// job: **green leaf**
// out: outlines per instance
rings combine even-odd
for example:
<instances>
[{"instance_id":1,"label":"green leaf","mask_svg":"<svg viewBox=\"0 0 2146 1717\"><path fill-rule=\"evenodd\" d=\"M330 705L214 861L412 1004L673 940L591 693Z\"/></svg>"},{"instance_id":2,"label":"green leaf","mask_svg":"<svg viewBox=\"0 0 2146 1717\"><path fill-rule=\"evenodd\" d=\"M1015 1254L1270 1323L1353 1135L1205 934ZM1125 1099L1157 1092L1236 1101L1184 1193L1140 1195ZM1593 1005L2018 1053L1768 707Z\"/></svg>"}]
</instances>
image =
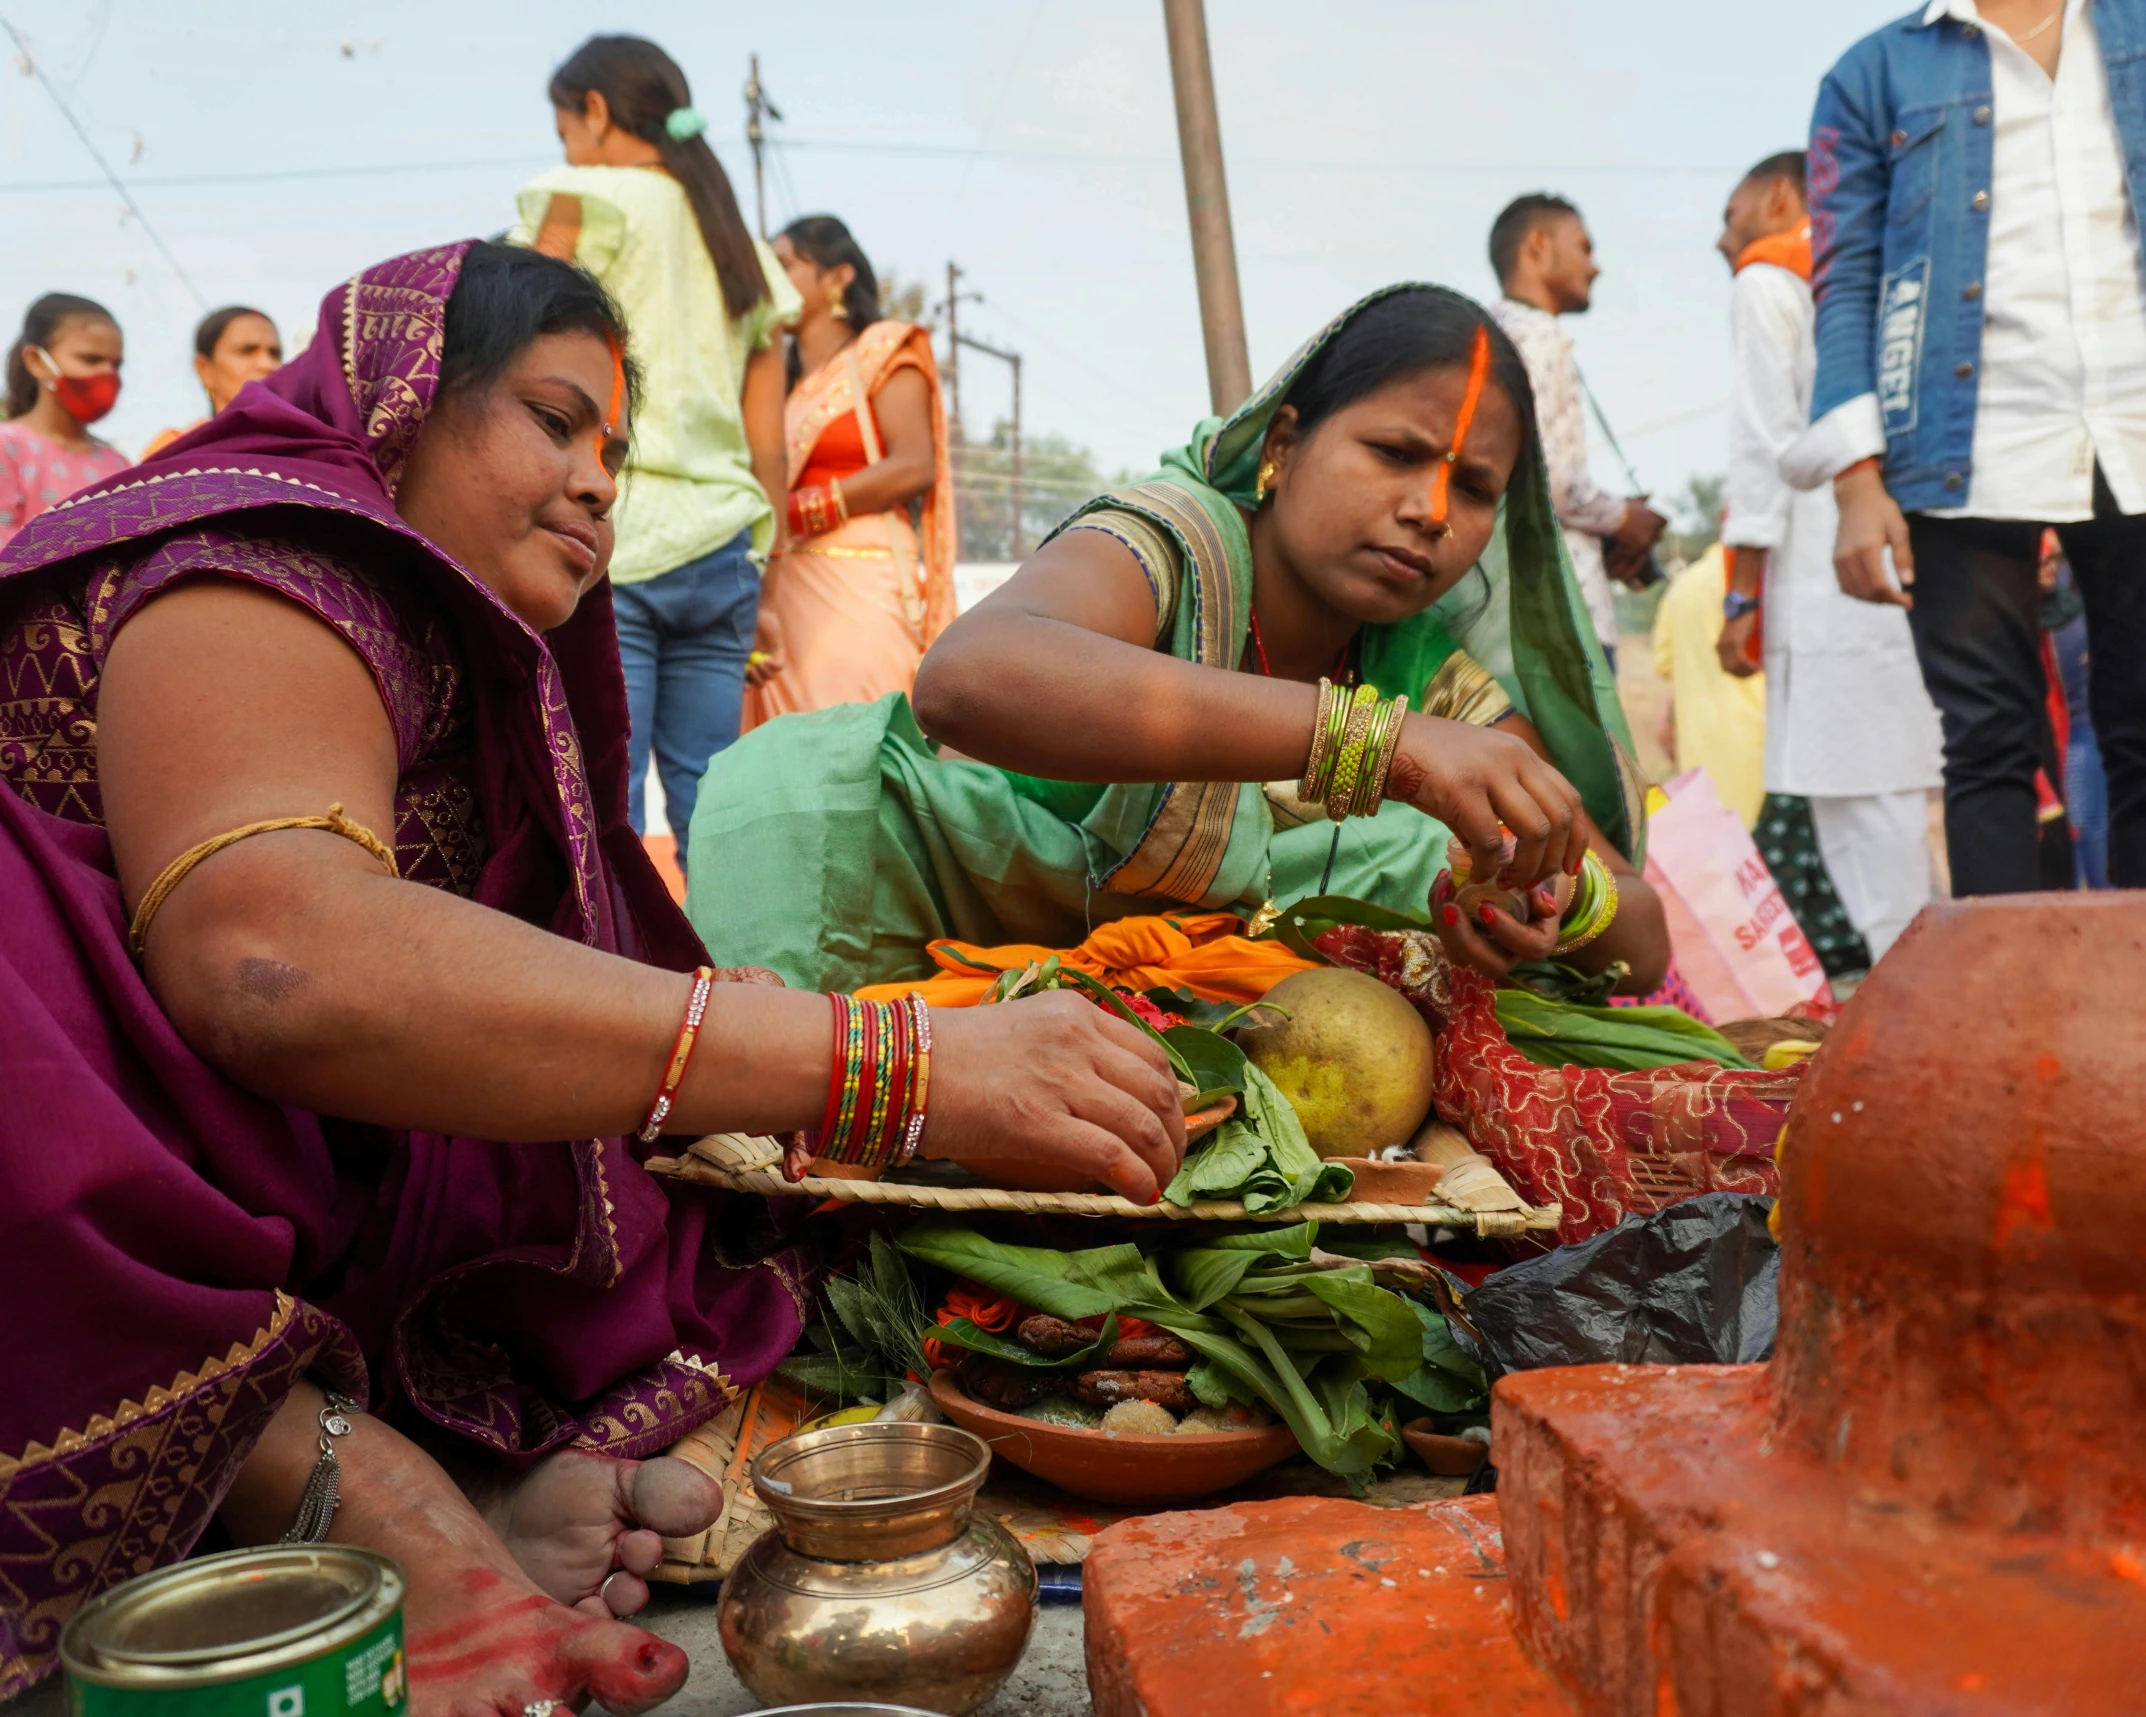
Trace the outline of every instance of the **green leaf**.
<instances>
[{"instance_id":1,"label":"green leaf","mask_svg":"<svg viewBox=\"0 0 2146 1717\"><path fill-rule=\"evenodd\" d=\"M1407 1300L1368 1281L1353 1280L1348 1272L1330 1271L1307 1279L1305 1285L1311 1295L1332 1309L1355 1344L1369 1373L1389 1383L1411 1375L1423 1362L1423 1333Z\"/></svg>"},{"instance_id":2,"label":"green leaf","mask_svg":"<svg viewBox=\"0 0 2146 1717\"><path fill-rule=\"evenodd\" d=\"M1222 1096L1242 1092L1247 1058L1240 1047L1216 1031L1188 1024L1172 1027L1162 1034L1165 1044L1174 1051L1187 1070L1188 1080L1198 1091L1197 1106L1203 1107Z\"/></svg>"},{"instance_id":3,"label":"green leaf","mask_svg":"<svg viewBox=\"0 0 2146 1717\"><path fill-rule=\"evenodd\" d=\"M1071 1320L1105 1314L1116 1308L1111 1296L1085 1283L1071 1280L1070 1254L1049 1249L1013 1246L989 1240L966 1227L931 1224L911 1229L896 1242L904 1253L1008 1295L1023 1305Z\"/></svg>"},{"instance_id":4,"label":"green leaf","mask_svg":"<svg viewBox=\"0 0 2146 1717\"><path fill-rule=\"evenodd\" d=\"M1313 945L1313 938L1338 925L1347 924L1382 930L1430 930L1429 920L1347 896L1322 896L1304 899L1283 910L1271 933L1298 955L1326 966L1333 963Z\"/></svg>"},{"instance_id":5,"label":"green leaf","mask_svg":"<svg viewBox=\"0 0 2146 1717\"><path fill-rule=\"evenodd\" d=\"M1638 1070L1702 1060L1741 1070L1753 1067L1725 1038L1677 1008L1665 1006L1622 1008L1581 1006L1552 1000L1527 989L1498 989L1494 998L1499 1021L1513 1047L1537 1063Z\"/></svg>"},{"instance_id":6,"label":"green leaf","mask_svg":"<svg viewBox=\"0 0 2146 1717\"><path fill-rule=\"evenodd\" d=\"M1488 1382L1479 1366L1455 1343L1444 1315L1412 1298L1405 1302L1420 1324L1422 1365L1407 1377L1392 1381L1396 1391L1437 1414L1463 1414L1481 1411L1488 1401Z\"/></svg>"},{"instance_id":7,"label":"green leaf","mask_svg":"<svg viewBox=\"0 0 2146 1717\"><path fill-rule=\"evenodd\" d=\"M944 1325L933 1324L925 1332L942 1343L1032 1369L1074 1371L1099 1367L1102 1357L1119 1338L1116 1314L1107 1315L1096 1339L1073 1353L1057 1358L1045 1356L1019 1342L981 1328L966 1318L957 1318Z\"/></svg>"},{"instance_id":8,"label":"green leaf","mask_svg":"<svg viewBox=\"0 0 2146 1717\"><path fill-rule=\"evenodd\" d=\"M1090 999L1116 1013L1127 1022L1165 1048L1177 1078L1198 1088L1199 1083L1185 1063L1178 1050L1160 1033L1139 1016L1117 992L1091 975L1071 967L1065 967L1059 974L1060 980L1069 981L1089 995Z\"/></svg>"},{"instance_id":9,"label":"green leaf","mask_svg":"<svg viewBox=\"0 0 2146 1717\"><path fill-rule=\"evenodd\" d=\"M1257 1397L1254 1391L1233 1386L1227 1374L1211 1360L1204 1358L1195 1361L1186 1374L1188 1387L1202 1404L1212 1408L1223 1408L1235 1400L1250 1405Z\"/></svg>"}]
</instances>

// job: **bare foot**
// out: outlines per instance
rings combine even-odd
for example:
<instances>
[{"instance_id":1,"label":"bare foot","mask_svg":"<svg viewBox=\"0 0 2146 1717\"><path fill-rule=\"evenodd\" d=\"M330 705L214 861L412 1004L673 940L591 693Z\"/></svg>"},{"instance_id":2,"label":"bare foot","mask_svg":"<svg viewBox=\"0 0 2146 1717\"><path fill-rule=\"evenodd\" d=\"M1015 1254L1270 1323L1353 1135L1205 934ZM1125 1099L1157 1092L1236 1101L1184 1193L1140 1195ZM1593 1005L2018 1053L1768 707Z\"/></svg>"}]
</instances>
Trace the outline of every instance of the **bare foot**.
<instances>
[{"instance_id":1,"label":"bare foot","mask_svg":"<svg viewBox=\"0 0 2146 1717\"><path fill-rule=\"evenodd\" d=\"M640 1628L568 1607L540 1589L439 1463L405 1437L368 1416L354 1416L352 1434L338 1441L342 1494L329 1539L376 1549L394 1558L408 1581L405 1616L412 1717L516 1717L543 1700L578 1708L593 1699L620 1717L633 1717L670 1697L684 1684L689 1668L684 1652ZM319 1393L305 1385L284 1404L225 1502L223 1517L240 1543L271 1543L290 1521L312 1463Z\"/></svg>"},{"instance_id":2,"label":"bare foot","mask_svg":"<svg viewBox=\"0 0 2146 1717\"><path fill-rule=\"evenodd\" d=\"M632 1615L648 1603L646 1577L660 1562L662 1537L685 1537L709 1527L721 1513L722 1493L717 1482L686 1461L669 1457L633 1462L562 1450L523 1474L463 1478L464 1488L529 1578L551 1597L594 1615Z\"/></svg>"}]
</instances>

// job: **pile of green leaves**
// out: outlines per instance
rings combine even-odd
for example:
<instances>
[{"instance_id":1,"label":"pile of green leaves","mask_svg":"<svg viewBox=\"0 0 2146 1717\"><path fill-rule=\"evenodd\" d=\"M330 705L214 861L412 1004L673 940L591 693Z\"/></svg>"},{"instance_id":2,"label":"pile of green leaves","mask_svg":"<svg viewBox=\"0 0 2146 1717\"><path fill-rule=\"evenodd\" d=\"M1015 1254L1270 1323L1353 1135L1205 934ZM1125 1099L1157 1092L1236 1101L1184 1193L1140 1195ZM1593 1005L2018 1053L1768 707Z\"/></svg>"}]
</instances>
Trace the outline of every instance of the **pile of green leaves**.
<instances>
[{"instance_id":1,"label":"pile of green leaves","mask_svg":"<svg viewBox=\"0 0 2146 1717\"><path fill-rule=\"evenodd\" d=\"M1187 1377L1194 1395L1209 1405L1261 1403L1288 1424L1305 1454L1361 1492L1375 1468L1398 1455L1401 1401L1449 1415L1479 1411L1488 1395L1482 1374L1454 1344L1443 1317L1426 1303L1378 1285L1374 1258L1313 1257L1320 1229L1314 1221L1264 1233L1206 1236L1147 1249L1128 1243L1071 1251L1007 1245L956 1223L934 1222L912 1229L897 1243L909 1256L1004 1294L1028 1307L1070 1320L1099 1316L1105 1321L1094 1345L1080 1354L1050 1360L960 1319L931 1331L943 1342L1016 1364L1071 1372L1088 1367L1115 1337L1117 1315L1137 1316L1177 1335L1199 1356Z\"/></svg>"},{"instance_id":2,"label":"pile of green leaves","mask_svg":"<svg viewBox=\"0 0 2146 1717\"><path fill-rule=\"evenodd\" d=\"M1206 1108L1229 1096L1237 1101L1236 1112L1203 1141L1195 1142L1163 1196L1180 1207L1206 1201L1241 1200L1250 1216L1264 1216L1302 1204L1345 1201L1353 1189L1354 1173L1341 1164L1324 1161L1313 1151L1291 1103L1223 1032L1244 1015L1267 1004L1255 1003L1220 1016L1212 1026L1181 1023L1158 1032L1115 992L1089 974L1060 965L1056 956L1000 981L993 999L1005 999L1047 988L1076 987L1157 1042L1169 1057L1174 1075L1197 1094L1188 1108Z\"/></svg>"},{"instance_id":3,"label":"pile of green leaves","mask_svg":"<svg viewBox=\"0 0 2146 1717\"><path fill-rule=\"evenodd\" d=\"M869 1256L851 1271L826 1277L821 1287L821 1317L808 1328L798 1349L777 1368L780 1373L817 1394L841 1401L885 1402L899 1392L908 1373L927 1378L931 1370L921 1343L932 1322L914 1275L898 1250L876 1233L871 1236Z\"/></svg>"}]
</instances>

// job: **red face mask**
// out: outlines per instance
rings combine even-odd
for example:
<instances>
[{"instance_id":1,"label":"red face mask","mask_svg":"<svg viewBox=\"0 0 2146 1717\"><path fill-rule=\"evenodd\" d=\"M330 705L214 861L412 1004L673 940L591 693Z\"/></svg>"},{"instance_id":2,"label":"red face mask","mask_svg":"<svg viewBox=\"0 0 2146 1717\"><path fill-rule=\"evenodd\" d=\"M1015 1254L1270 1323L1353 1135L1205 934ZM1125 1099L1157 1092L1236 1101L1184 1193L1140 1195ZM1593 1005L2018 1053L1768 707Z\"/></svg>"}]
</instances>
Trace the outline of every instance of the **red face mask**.
<instances>
[{"instance_id":1,"label":"red face mask","mask_svg":"<svg viewBox=\"0 0 2146 1717\"><path fill-rule=\"evenodd\" d=\"M58 375L54 384L55 397L63 409L80 424L87 425L100 420L114 409L121 388L121 378L117 369L88 376ZM49 354L43 354L48 364L52 363Z\"/></svg>"}]
</instances>

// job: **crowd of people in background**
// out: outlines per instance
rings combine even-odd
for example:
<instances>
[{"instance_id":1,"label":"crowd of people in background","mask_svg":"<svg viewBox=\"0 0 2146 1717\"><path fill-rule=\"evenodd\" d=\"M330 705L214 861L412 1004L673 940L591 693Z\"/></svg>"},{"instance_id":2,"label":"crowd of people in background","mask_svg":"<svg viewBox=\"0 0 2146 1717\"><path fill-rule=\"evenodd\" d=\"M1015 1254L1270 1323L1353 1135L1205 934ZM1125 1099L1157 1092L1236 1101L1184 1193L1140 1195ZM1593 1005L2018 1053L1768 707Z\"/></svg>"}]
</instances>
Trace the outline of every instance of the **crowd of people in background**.
<instances>
[{"instance_id":1,"label":"crowd of people in background","mask_svg":"<svg viewBox=\"0 0 2146 1717\"><path fill-rule=\"evenodd\" d=\"M2110 98L2103 36L2133 28L2131 0L1943 0L1857 44L1821 86L1810 149L1768 156L1731 188L1723 218L1732 380L1718 552L1681 571L1656 610L1655 666L1674 682L1662 737L1755 831L1834 970L1878 959L1932 891L1926 794L1943 783L1947 857L1956 893L2146 879L2146 603L2131 572L2146 506L2146 324L2128 185L2146 150L2137 115ZM873 265L839 218L807 215L764 244L749 231L679 66L652 42L599 35L563 63L548 88L565 162L523 188L511 239L587 269L622 307L641 389L610 569L631 718L630 814L643 830L651 759L683 872L700 777L737 736L778 716L904 692L953 611L955 537L947 428L929 329L883 317ZM1613 591L1658 583L1662 512L1598 484L1588 462L1587 394L1562 319L1588 311L1600 266L1581 210L1540 192L1513 200L1488 235L1498 322L1526 362L1555 515L1598 643L1615 669L1619 627ZM93 300L53 292L30 306L7 360L7 421L0 425L0 544L40 512L128 463L92 430L116 402L125 350L116 319ZM152 440L146 458L202 426L284 359L280 333L263 311L231 304L201 319L193 359L207 415Z\"/></svg>"}]
</instances>

